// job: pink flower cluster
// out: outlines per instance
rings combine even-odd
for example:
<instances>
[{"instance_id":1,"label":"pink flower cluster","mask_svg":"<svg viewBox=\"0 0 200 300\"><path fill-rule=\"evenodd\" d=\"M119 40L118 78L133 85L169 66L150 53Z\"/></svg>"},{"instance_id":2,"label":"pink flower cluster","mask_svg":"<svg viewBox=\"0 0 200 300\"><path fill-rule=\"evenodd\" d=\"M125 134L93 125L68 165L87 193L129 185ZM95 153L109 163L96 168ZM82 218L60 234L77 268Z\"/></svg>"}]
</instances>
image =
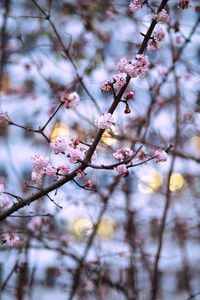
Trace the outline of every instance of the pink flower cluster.
<instances>
[{"instance_id":1,"label":"pink flower cluster","mask_svg":"<svg viewBox=\"0 0 200 300\"><path fill-rule=\"evenodd\" d=\"M50 147L54 152L56 154L60 153L65 152L65 151L67 147L67 143L66 139L62 137L58 137L58 138L55 143L50 143Z\"/></svg>"},{"instance_id":2,"label":"pink flower cluster","mask_svg":"<svg viewBox=\"0 0 200 300\"><path fill-rule=\"evenodd\" d=\"M125 149L118 149L113 155L116 159L121 161L131 157L133 155L133 151L127 148Z\"/></svg>"},{"instance_id":3,"label":"pink flower cluster","mask_svg":"<svg viewBox=\"0 0 200 300\"><path fill-rule=\"evenodd\" d=\"M154 160L157 164L159 162L163 162L167 161L168 156L166 152L163 150L159 149L155 151L154 156Z\"/></svg>"},{"instance_id":4,"label":"pink flower cluster","mask_svg":"<svg viewBox=\"0 0 200 300\"><path fill-rule=\"evenodd\" d=\"M190 0L181 0L178 5L179 8L186 9L192 7L192 4L191 6Z\"/></svg>"},{"instance_id":5,"label":"pink flower cluster","mask_svg":"<svg viewBox=\"0 0 200 300\"><path fill-rule=\"evenodd\" d=\"M0 184L0 209L5 207L9 205L10 201L9 197L7 195L3 195L4 187L4 185L2 184Z\"/></svg>"},{"instance_id":6,"label":"pink flower cluster","mask_svg":"<svg viewBox=\"0 0 200 300\"><path fill-rule=\"evenodd\" d=\"M103 114L99 119L95 121L95 123L99 128L103 129L107 129L111 128L112 125L115 125L114 118L111 113L106 113L108 114Z\"/></svg>"},{"instance_id":7,"label":"pink flower cluster","mask_svg":"<svg viewBox=\"0 0 200 300\"><path fill-rule=\"evenodd\" d=\"M102 92L106 93L110 91L111 89L111 85L109 81L107 80L102 84L101 88Z\"/></svg>"},{"instance_id":8,"label":"pink flower cluster","mask_svg":"<svg viewBox=\"0 0 200 300\"><path fill-rule=\"evenodd\" d=\"M125 85L126 81L126 74L118 74L113 76L113 80L114 84L113 85L115 90L119 90L120 89Z\"/></svg>"},{"instance_id":9,"label":"pink flower cluster","mask_svg":"<svg viewBox=\"0 0 200 300\"><path fill-rule=\"evenodd\" d=\"M143 5L143 1L141 0L134 0L130 2L129 7L129 8L132 13L138 10L142 9Z\"/></svg>"},{"instance_id":10,"label":"pink flower cluster","mask_svg":"<svg viewBox=\"0 0 200 300\"><path fill-rule=\"evenodd\" d=\"M162 28L158 28L160 29L155 30L153 34L153 39L148 46L148 49L152 51L158 51L156 50L160 49L161 45L160 43L164 40L165 36L165 33Z\"/></svg>"},{"instance_id":11,"label":"pink flower cluster","mask_svg":"<svg viewBox=\"0 0 200 300\"><path fill-rule=\"evenodd\" d=\"M79 103L80 99L79 95L75 92L71 93L66 93L62 94L60 100L65 103L65 107L68 109L76 107L77 104Z\"/></svg>"},{"instance_id":12,"label":"pink flower cluster","mask_svg":"<svg viewBox=\"0 0 200 300\"><path fill-rule=\"evenodd\" d=\"M68 164L57 167L51 166L49 163L49 159L44 157L40 155L35 155L31 157L32 161L32 166L35 170L37 172L32 172L32 179L38 186L42 185L43 177L46 176L54 178L58 176L56 175L67 175L69 172L70 168ZM57 147L53 147L54 151L56 148Z\"/></svg>"},{"instance_id":13,"label":"pink flower cluster","mask_svg":"<svg viewBox=\"0 0 200 300\"><path fill-rule=\"evenodd\" d=\"M117 173L123 177L129 176L128 175L129 173L127 168L125 164L122 164L118 166L113 169L117 172Z\"/></svg>"},{"instance_id":14,"label":"pink flower cluster","mask_svg":"<svg viewBox=\"0 0 200 300\"><path fill-rule=\"evenodd\" d=\"M159 13L154 15L154 19L159 23L163 24L171 22L170 21L170 17L166 10L164 9L162 9L160 13L159 11Z\"/></svg>"},{"instance_id":15,"label":"pink flower cluster","mask_svg":"<svg viewBox=\"0 0 200 300\"><path fill-rule=\"evenodd\" d=\"M121 58L117 65L117 70L119 70L119 71L127 74L131 77L134 78L139 77L143 77L147 74L149 65L149 61L148 56L147 56L143 54L137 54L135 58L135 59L130 62L127 61L126 58Z\"/></svg>"},{"instance_id":16,"label":"pink flower cluster","mask_svg":"<svg viewBox=\"0 0 200 300\"><path fill-rule=\"evenodd\" d=\"M83 159L83 158L85 154L85 148L80 146L80 141L77 137L73 137L75 138L72 138L65 153L68 158L70 163L76 163L78 159Z\"/></svg>"}]
</instances>

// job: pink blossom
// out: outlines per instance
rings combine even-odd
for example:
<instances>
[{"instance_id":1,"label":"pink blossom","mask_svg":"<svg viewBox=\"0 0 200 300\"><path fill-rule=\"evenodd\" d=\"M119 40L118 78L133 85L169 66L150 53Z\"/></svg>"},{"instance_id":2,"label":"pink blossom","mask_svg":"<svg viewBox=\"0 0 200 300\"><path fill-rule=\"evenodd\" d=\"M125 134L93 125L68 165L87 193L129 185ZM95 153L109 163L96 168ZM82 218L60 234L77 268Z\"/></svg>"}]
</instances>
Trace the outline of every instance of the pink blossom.
<instances>
[{"instance_id":1,"label":"pink blossom","mask_svg":"<svg viewBox=\"0 0 200 300\"><path fill-rule=\"evenodd\" d=\"M47 165L41 172L41 174L43 174L49 177L56 177L57 175L57 168L54 167L50 165Z\"/></svg>"},{"instance_id":2,"label":"pink blossom","mask_svg":"<svg viewBox=\"0 0 200 300\"><path fill-rule=\"evenodd\" d=\"M68 174L70 171L70 166L67 164L63 165L61 165L58 167L59 173L59 174L64 176Z\"/></svg>"},{"instance_id":3,"label":"pink blossom","mask_svg":"<svg viewBox=\"0 0 200 300\"><path fill-rule=\"evenodd\" d=\"M158 29L154 31L153 36L156 40L156 41L161 42L165 39L165 33L162 28L163 27L158 27L160 28L156 28Z\"/></svg>"},{"instance_id":4,"label":"pink blossom","mask_svg":"<svg viewBox=\"0 0 200 300\"><path fill-rule=\"evenodd\" d=\"M32 179L35 183L36 184L39 186L43 185L42 184L43 176L44 175L38 172L32 172L32 176L31 174Z\"/></svg>"},{"instance_id":5,"label":"pink blossom","mask_svg":"<svg viewBox=\"0 0 200 300\"><path fill-rule=\"evenodd\" d=\"M79 103L80 99L79 95L75 92L71 93L65 93L62 95L61 96L60 100L63 102L65 102L65 107L68 109L76 107L77 104Z\"/></svg>"},{"instance_id":6,"label":"pink blossom","mask_svg":"<svg viewBox=\"0 0 200 300\"><path fill-rule=\"evenodd\" d=\"M66 155L69 159L69 162L72 163L76 163L78 159L81 159L81 153L80 149L76 148L78 149L68 148L66 154Z\"/></svg>"},{"instance_id":7,"label":"pink blossom","mask_svg":"<svg viewBox=\"0 0 200 300\"><path fill-rule=\"evenodd\" d=\"M76 170L76 175L77 173L76 177L80 178L84 176L84 174L80 168L77 172Z\"/></svg>"},{"instance_id":8,"label":"pink blossom","mask_svg":"<svg viewBox=\"0 0 200 300\"><path fill-rule=\"evenodd\" d=\"M127 168L125 164L122 164L118 166L113 169L117 172L118 172L118 174L122 176L123 177L124 177L128 176L128 172L129 173Z\"/></svg>"},{"instance_id":9,"label":"pink blossom","mask_svg":"<svg viewBox=\"0 0 200 300\"><path fill-rule=\"evenodd\" d=\"M140 77L144 77L147 74L149 65L149 61L148 56L147 56L143 54L138 54L135 59L130 62L126 67L126 72L130 77L134 78L138 76Z\"/></svg>"},{"instance_id":10,"label":"pink blossom","mask_svg":"<svg viewBox=\"0 0 200 300\"><path fill-rule=\"evenodd\" d=\"M16 246L19 242L19 237L15 236L14 236L12 233L7 241L8 245L11 246Z\"/></svg>"},{"instance_id":11,"label":"pink blossom","mask_svg":"<svg viewBox=\"0 0 200 300\"><path fill-rule=\"evenodd\" d=\"M133 155L133 151L127 148L125 149L118 149L113 155L116 159L120 160L124 160L131 157Z\"/></svg>"},{"instance_id":12,"label":"pink blossom","mask_svg":"<svg viewBox=\"0 0 200 300\"><path fill-rule=\"evenodd\" d=\"M39 172L45 167L49 164L49 159L46 157L44 157L38 154L39 155L35 155L31 157L32 163L32 167L37 171L35 172Z\"/></svg>"},{"instance_id":13,"label":"pink blossom","mask_svg":"<svg viewBox=\"0 0 200 300\"><path fill-rule=\"evenodd\" d=\"M124 73L122 74L118 74L113 76L113 79L114 85L113 85L115 90L119 90L120 89L125 85L126 81L126 74Z\"/></svg>"},{"instance_id":14,"label":"pink blossom","mask_svg":"<svg viewBox=\"0 0 200 300\"><path fill-rule=\"evenodd\" d=\"M66 148L67 148L67 144L66 139L62 137L58 137L57 141L54 143L50 143L50 147L54 152L56 154L60 153L65 152Z\"/></svg>"},{"instance_id":15,"label":"pink blossom","mask_svg":"<svg viewBox=\"0 0 200 300\"><path fill-rule=\"evenodd\" d=\"M159 149L155 151L154 156L154 160L156 163L160 162L164 162L167 161L167 157L168 157L166 152L163 150Z\"/></svg>"},{"instance_id":16,"label":"pink blossom","mask_svg":"<svg viewBox=\"0 0 200 300\"><path fill-rule=\"evenodd\" d=\"M42 223L42 218L38 216L35 217L34 216L28 224L27 223L27 228L31 231L33 232L34 231L39 227L41 227Z\"/></svg>"},{"instance_id":17,"label":"pink blossom","mask_svg":"<svg viewBox=\"0 0 200 300\"><path fill-rule=\"evenodd\" d=\"M160 49L161 45L160 43L155 40L153 40L148 44L147 49L151 51L156 51Z\"/></svg>"},{"instance_id":18,"label":"pink blossom","mask_svg":"<svg viewBox=\"0 0 200 300\"><path fill-rule=\"evenodd\" d=\"M180 1L179 2L178 7L184 9L186 9L192 7L191 3L190 5L190 0L182 0Z\"/></svg>"},{"instance_id":19,"label":"pink blossom","mask_svg":"<svg viewBox=\"0 0 200 300\"><path fill-rule=\"evenodd\" d=\"M85 187L90 188L92 188L92 184L91 180L89 180L85 183Z\"/></svg>"},{"instance_id":20,"label":"pink blossom","mask_svg":"<svg viewBox=\"0 0 200 300\"><path fill-rule=\"evenodd\" d=\"M131 91L131 92L128 93L125 98L128 100L134 99L135 97L135 93Z\"/></svg>"},{"instance_id":21,"label":"pink blossom","mask_svg":"<svg viewBox=\"0 0 200 300\"><path fill-rule=\"evenodd\" d=\"M142 161L144 161L147 157L147 156L142 150L140 151L139 152L137 156L138 159Z\"/></svg>"},{"instance_id":22,"label":"pink blossom","mask_svg":"<svg viewBox=\"0 0 200 300\"><path fill-rule=\"evenodd\" d=\"M9 195L2 195L0 198L0 208L3 208L9 205L10 201L9 197L7 196Z\"/></svg>"},{"instance_id":23,"label":"pink blossom","mask_svg":"<svg viewBox=\"0 0 200 300\"><path fill-rule=\"evenodd\" d=\"M130 64L126 65L125 69L125 73L127 74L132 78L136 78L137 76L137 71L132 63L128 63Z\"/></svg>"},{"instance_id":24,"label":"pink blossom","mask_svg":"<svg viewBox=\"0 0 200 300\"><path fill-rule=\"evenodd\" d=\"M126 58L121 58L119 62L117 64L117 70L122 73L126 73L126 67L129 63Z\"/></svg>"},{"instance_id":25,"label":"pink blossom","mask_svg":"<svg viewBox=\"0 0 200 300\"><path fill-rule=\"evenodd\" d=\"M109 81L107 80L102 84L101 89L101 91L105 93L109 92L111 90L111 86Z\"/></svg>"},{"instance_id":26,"label":"pink blossom","mask_svg":"<svg viewBox=\"0 0 200 300\"><path fill-rule=\"evenodd\" d=\"M108 114L103 114L99 119L98 121L95 121L95 123L99 128L103 129L107 129L111 128L112 125L115 125L114 118L111 114L112 113L106 113Z\"/></svg>"},{"instance_id":27,"label":"pink blossom","mask_svg":"<svg viewBox=\"0 0 200 300\"><path fill-rule=\"evenodd\" d=\"M129 7L129 8L132 13L138 10L142 9L143 5L142 0L134 0L130 2Z\"/></svg>"},{"instance_id":28,"label":"pink blossom","mask_svg":"<svg viewBox=\"0 0 200 300\"><path fill-rule=\"evenodd\" d=\"M154 15L154 19L159 23L163 24L171 22L170 21L170 17L168 13L167 13L165 9L162 9L160 13L159 11L159 13Z\"/></svg>"},{"instance_id":29,"label":"pink blossom","mask_svg":"<svg viewBox=\"0 0 200 300\"><path fill-rule=\"evenodd\" d=\"M130 63L132 63L134 67L137 72L137 76L142 77L143 77L147 74L149 65L149 61L148 56L147 56L143 54L137 54L135 59Z\"/></svg>"}]
</instances>

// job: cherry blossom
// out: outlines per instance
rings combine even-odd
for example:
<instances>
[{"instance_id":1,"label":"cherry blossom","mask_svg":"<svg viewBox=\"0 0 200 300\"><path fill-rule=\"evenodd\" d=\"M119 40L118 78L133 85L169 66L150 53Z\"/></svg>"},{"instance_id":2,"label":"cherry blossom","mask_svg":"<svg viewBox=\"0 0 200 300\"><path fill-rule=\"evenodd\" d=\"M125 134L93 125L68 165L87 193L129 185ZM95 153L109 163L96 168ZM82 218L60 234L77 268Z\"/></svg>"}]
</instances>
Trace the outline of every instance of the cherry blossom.
<instances>
[{"instance_id":1,"label":"cherry blossom","mask_svg":"<svg viewBox=\"0 0 200 300\"><path fill-rule=\"evenodd\" d=\"M130 11L133 12L137 11L138 10L142 9L143 5L143 4L142 0L134 0L130 2L129 7Z\"/></svg>"},{"instance_id":2,"label":"cherry blossom","mask_svg":"<svg viewBox=\"0 0 200 300\"><path fill-rule=\"evenodd\" d=\"M133 151L127 148L125 149L118 149L113 155L116 159L122 161L120 160L124 160L132 156L133 155Z\"/></svg>"},{"instance_id":3,"label":"cherry blossom","mask_svg":"<svg viewBox=\"0 0 200 300\"><path fill-rule=\"evenodd\" d=\"M41 172L41 174L43 174L49 177L56 177L57 175L57 168L54 167L50 165L47 165Z\"/></svg>"},{"instance_id":4,"label":"cherry blossom","mask_svg":"<svg viewBox=\"0 0 200 300\"><path fill-rule=\"evenodd\" d=\"M76 170L76 175L77 173L76 177L80 178L84 176L84 174L80 168L77 172Z\"/></svg>"},{"instance_id":5,"label":"cherry blossom","mask_svg":"<svg viewBox=\"0 0 200 300\"><path fill-rule=\"evenodd\" d=\"M76 107L80 100L80 99L79 95L75 92L71 93L66 93L62 94L60 100L65 103L65 107L68 109Z\"/></svg>"},{"instance_id":6,"label":"cherry blossom","mask_svg":"<svg viewBox=\"0 0 200 300\"><path fill-rule=\"evenodd\" d=\"M114 168L114 169L117 173L123 177L124 177L128 176L128 172L129 173L127 168L125 164L122 164Z\"/></svg>"},{"instance_id":7,"label":"cherry blossom","mask_svg":"<svg viewBox=\"0 0 200 300\"><path fill-rule=\"evenodd\" d=\"M154 31L153 36L155 40L156 38L156 41L161 42L165 39L165 33L163 29L161 28L163 27L158 27L157 30Z\"/></svg>"},{"instance_id":8,"label":"cherry blossom","mask_svg":"<svg viewBox=\"0 0 200 300\"><path fill-rule=\"evenodd\" d=\"M69 162L72 163L76 163L78 159L81 159L82 154L79 148L73 149L75 148L68 148L66 152L66 156L69 158Z\"/></svg>"},{"instance_id":9,"label":"cherry blossom","mask_svg":"<svg viewBox=\"0 0 200 300\"><path fill-rule=\"evenodd\" d=\"M42 184L43 178L43 174L42 174L38 172L32 172L31 177L34 182L38 185L41 186Z\"/></svg>"},{"instance_id":10,"label":"cherry blossom","mask_svg":"<svg viewBox=\"0 0 200 300\"><path fill-rule=\"evenodd\" d=\"M122 74L118 74L113 76L114 86L113 84L114 88L114 89L118 90L120 89L125 85L126 81L126 74L124 73Z\"/></svg>"},{"instance_id":11,"label":"cherry blossom","mask_svg":"<svg viewBox=\"0 0 200 300\"><path fill-rule=\"evenodd\" d=\"M171 22L170 21L170 17L168 13L167 13L165 9L162 9L160 13L159 11L159 13L154 15L154 19L159 23L163 24Z\"/></svg>"},{"instance_id":12,"label":"cherry blossom","mask_svg":"<svg viewBox=\"0 0 200 300\"><path fill-rule=\"evenodd\" d=\"M133 60L127 65L126 66L126 72L130 77L134 78L138 76L139 77L143 77L147 74L149 65L149 61L148 56L147 56L143 54L137 54L134 60Z\"/></svg>"},{"instance_id":13,"label":"cherry blossom","mask_svg":"<svg viewBox=\"0 0 200 300\"><path fill-rule=\"evenodd\" d=\"M184 9L186 9L192 7L191 2L190 4L190 0L182 0L180 1L179 2L178 7Z\"/></svg>"},{"instance_id":14,"label":"cherry blossom","mask_svg":"<svg viewBox=\"0 0 200 300\"><path fill-rule=\"evenodd\" d=\"M62 137L58 137L57 141L54 143L50 143L50 147L54 152L56 154L60 153L65 152L65 151L67 147L67 143L66 139Z\"/></svg>"},{"instance_id":15,"label":"cherry blossom","mask_svg":"<svg viewBox=\"0 0 200 300\"><path fill-rule=\"evenodd\" d=\"M67 164L63 164L65 165L60 165L58 168L58 170L59 174L65 176L63 175L67 175L70 171L70 166Z\"/></svg>"},{"instance_id":16,"label":"cherry blossom","mask_svg":"<svg viewBox=\"0 0 200 300\"><path fill-rule=\"evenodd\" d=\"M114 118L111 113L106 113L108 114L103 114L99 119L98 121L95 121L95 123L99 128L104 129L110 129L112 125L115 125Z\"/></svg>"},{"instance_id":17,"label":"cherry blossom","mask_svg":"<svg viewBox=\"0 0 200 300\"><path fill-rule=\"evenodd\" d=\"M147 156L144 152L144 151L141 150L141 152L140 150L137 156L138 159L142 161L146 160Z\"/></svg>"},{"instance_id":18,"label":"cherry blossom","mask_svg":"<svg viewBox=\"0 0 200 300\"><path fill-rule=\"evenodd\" d=\"M102 92L106 93L110 91L111 89L111 85L109 81L107 80L102 84L101 88Z\"/></svg>"},{"instance_id":19,"label":"cherry blossom","mask_svg":"<svg viewBox=\"0 0 200 300\"><path fill-rule=\"evenodd\" d=\"M126 67L129 63L126 58L121 58L119 62L117 64L117 70L122 73L126 73Z\"/></svg>"},{"instance_id":20,"label":"cherry blossom","mask_svg":"<svg viewBox=\"0 0 200 300\"><path fill-rule=\"evenodd\" d=\"M155 40L152 40L148 45L148 47L147 45L148 50L152 51L156 51L160 49L161 45L160 43Z\"/></svg>"},{"instance_id":21,"label":"cherry blossom","mask_svg":"<svg viewBox=\"0 0 200 300\"><path fill-rule=\"evenodd\" d=\"M128 93L125 98L128 100L134 99L135 97L135 93L131 91L131 92Z\"/></svg>"},{"instance_id":22,"label":"cherry blossom","mask_svg":"<svg viewBox=\"0 0 200 300\"><path fill-rule=\"evenodd\" d=\"M32 167L38 172L39 172L45 167L49 164L49 159L46 157L40 156L42 155L36 154L38 155L34 155L31 157L32 163Z\"/></svg>"},{"instance_id":23,"label":"cherry blossom","mask_svg":"<svg viewBox=\"0 0 200 300\"><path fill-rule=\"evenodd\" d=\"M91 180L89 180L85 183L85 187L90 188L92 188L92 184Z\"/></svg>"},{"instance_id":24,"label":"cherry blossom","mask_svg":"<svg viewBox=\"0 0 200 300\"><path fill-rule=\"evenodd\" d=\"M160 162L164 162L167 161L167 157L168 157L166 152L163 150L159 149L155 151L154 156L154 160L156 163Z\"/></svg>"}]
</instances>

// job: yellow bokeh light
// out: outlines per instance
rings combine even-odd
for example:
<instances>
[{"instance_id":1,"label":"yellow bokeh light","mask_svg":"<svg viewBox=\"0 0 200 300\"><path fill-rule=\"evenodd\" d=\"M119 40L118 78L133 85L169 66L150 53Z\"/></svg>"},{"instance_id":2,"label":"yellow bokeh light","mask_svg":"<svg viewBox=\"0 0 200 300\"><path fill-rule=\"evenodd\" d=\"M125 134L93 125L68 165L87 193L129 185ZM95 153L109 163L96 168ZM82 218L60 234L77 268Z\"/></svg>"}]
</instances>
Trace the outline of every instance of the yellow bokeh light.
<instances>
[{"instance_id":1,"label":"yellow bokeh light","mask_svg":"<svg viewBox=\"0 0 200 300\"><path fill-rule=\"evenodd\" d=\"M93 227L93 223L88 219L84 218L78 218L74 223L73 228L74 232L79 236L83 236L88 235L91 233Z\"/></svg>"},{"instance_id":2,"label":"yellow bokeh light","mask_svg":"<svg viewBox=\"0 0 200 300\"><path fill-rule=\"evenodd\" d=\"M142 175L140 178L140 180L138 184L138 188L141 192L145 194L149 194L154 192L163 184L163 180L160 172L157 171L153 169L150 174Z\"/></svg>"},{"instance_id":3,"label":"yellow bokeh light","mask_svg":"<svg viewBox=\"0 0 200 300\"><path fill-rule=\"evenodd\" d=\"M172 173L171 177L170 175L170 180L169 187L170 191L176 191L180 190L183 186L184 184L184 180L183 176L179 173Z\"/></svg>"},{"instance_id":4,"label":"yellow bokeh light","mask_svg":"<svg viewBox=\"0 0 200 300\"><path fill-rule=\"evenodd\" d=\"M193 153L196 154L200 154L200 138L199 136L195 136L191 138L190 141L190 147Z\"/></svg>"},{"instance_id":5,"label":"yellow bokeh light","mask_svg":"<svg viewBox=\"0 0 200 300\"><path fill-rule=\"evenodd\" d=\"M116 223L112 220L104 219L103 221L102 219L98 227L97 234L99 237L99 238L103 239L107 239L112 238L113 235L115 231L116 225Z\"/></svg>"},{"instance_id":6,"label":"yellow bokeh light","mask_svg":"<svg viewBox=\"0 0 200 300\"><path fill-rule=\"evenodd\" d=\"M103 134L101 140L105 145L110 146L115 145L117 143L117 139L113 138L111 134L110 133L111 131L109 130L105 130ZM118 134L114 132L114 135L116 135Z\"/></svg>"},{"instance_id":7,"label":"yellow bokeh light","mask_svg":"<svg viewBox=\"0 0 200 300\"><path fill-rule=\"evenodd\" d=\"M57 122L54 127L51 135L51 141L55 143L57 141L58 137L68 138L69 136L69 129L67 125L65 123L61 122Z\"/></svg>"}]
</instances>

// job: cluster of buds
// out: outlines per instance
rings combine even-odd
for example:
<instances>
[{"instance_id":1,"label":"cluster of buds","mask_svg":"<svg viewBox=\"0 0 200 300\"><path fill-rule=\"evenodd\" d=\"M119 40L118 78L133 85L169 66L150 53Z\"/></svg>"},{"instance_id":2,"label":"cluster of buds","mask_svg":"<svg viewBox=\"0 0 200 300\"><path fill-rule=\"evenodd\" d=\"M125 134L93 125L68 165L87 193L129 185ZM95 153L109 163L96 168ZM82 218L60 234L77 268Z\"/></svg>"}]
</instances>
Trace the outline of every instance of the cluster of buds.
<instances>
[{"instance_id":1,"label":"cluster of buds","mask_svg":"<svg viewBox=\"0 0 200 300\"><path fill-rule=\"evenodd\" d=\"M159 149L155 151L154 156L154 160L157 164L159 162L163 162L167 161L168 156L166 152L163 150Z\"/></svg>"},{"instance_id":2,"label":"cluster of buds","mask_svg":"<svg viewBox=\"0 0 200 300\"><path fill-rule=\"evenodd\" d=\"M71 93L66 93L62 94L60 100L65 103L65 107L68 109L76 107L80 100L80 99L79 95L75 92Z\"/></svg>"},{"instance_id":3,"label":"cluster of buds","mask_svg":"<svg viewBox=\"0 0 200 300\"><path fill-rule=\"evenodd\" d=\"M32 161L32 166L35 170L35 172L32 172L32 179L38 186L42 185L43 177L46 176L54 178L58 176L59 175L66 175L69 173L70 169L69 165L68 164L57 167L51 166L49 163L49 159L38 154L31 157Z\"/></svg>"},{"instance_id":4,"label":"cluster of buds","mask_svg":"<svg viewBox=\"0 0 200 300\"><path fill-rule=\"evenodd\" d=\"M117 70L126 74L133 78L139 77L143 77L147 74L149 65L149 60L147 56L143 54L137 54L135 58L135 59L130 62L127 61L126 58L121 58L117 65Z\"/></svg>"},{"instance_id":5,"label":"cluster of buds","mask_svg":"<svg viewBox=\"0 0 200 300\"><path fill-rule=\"evenodd\" d=\"M181 0L178 5L178 8L186 9L192 7L191 2L190 4L190 0Z\"/></svg>"},{"instance_id":6,"label":"cluster of buds","mask_svg":"<svg viewBox=\"0 0 200 300\"><path fill-rule=\"evenodd\" d=\"M170 17L166 10L164 9L162 9L161 12L160 11L157 15L156 13L153 18L159 23L163 24L171 22L170 21Z\"/></svg>"},{"instance_id":7,"label":"cluster of buds","mask_svg":"<svg viewBox=\"0 0 200 300\"><path fill-rule=\"evenodd\" d=\"M6 127L10 124L12 124L12 122L9 117L7 113L0 113L0 128Z\"/></svg>"},{"instance_id":8,"label":"cluster of buds","mask_svg":"<svg viewBox=\"0 0 200 300\"><path fill-rule=\"evenodd\" d=\"M110 129L112 125L115 125L114 118L111 113L106 113L108 114L103 114L99 119L95 121L95 123L99 128L104 129Z\"/></svg>"},{"instance_id":9,"label":"cluster of buds","mask_svg":"<svg viewBox=\"0 0 200 300\"><path fill-rule=\"evenodd\" d=\"M122 164L118 166L113 169L122 177L127 177L129 173L127 168L125 164Z\"/></svg>"},{"instance_id":10,"label":"cluster of buds","mask_svg":"<svg viewBox=\"0 0 200 300\"><path fill-rule=\"evenodd\" d=\"M118 149L113 155L116 159L121 161L129 158L133 155L133 151L127 148L125 149Z\"/></svg>"},{"instance_id":11,"label":"cluster of buds","mask_svg":"<svg viewBox=\"0 0 200 300\"><path fill-rule=\"evenodd\" d=\"M165 33L162 28L158 28L158 29L154 31L152 39L153 40L149 43L148 48L148 49L152 51L156 51L161 48L161 43L164 39L165 37Z\"/></svg>"},{"instance_id":12,"label":"cluster of buds","mask_svg":"<svg viewBox=\"0 0 200 300\"><path fill-rule=\"evenodd\" d=\"M143 5L143 1L141 0L134 0L130 2L129 7L129 8L132 13L138 10L142 9Z\"/></svg>"}]
</instances>

